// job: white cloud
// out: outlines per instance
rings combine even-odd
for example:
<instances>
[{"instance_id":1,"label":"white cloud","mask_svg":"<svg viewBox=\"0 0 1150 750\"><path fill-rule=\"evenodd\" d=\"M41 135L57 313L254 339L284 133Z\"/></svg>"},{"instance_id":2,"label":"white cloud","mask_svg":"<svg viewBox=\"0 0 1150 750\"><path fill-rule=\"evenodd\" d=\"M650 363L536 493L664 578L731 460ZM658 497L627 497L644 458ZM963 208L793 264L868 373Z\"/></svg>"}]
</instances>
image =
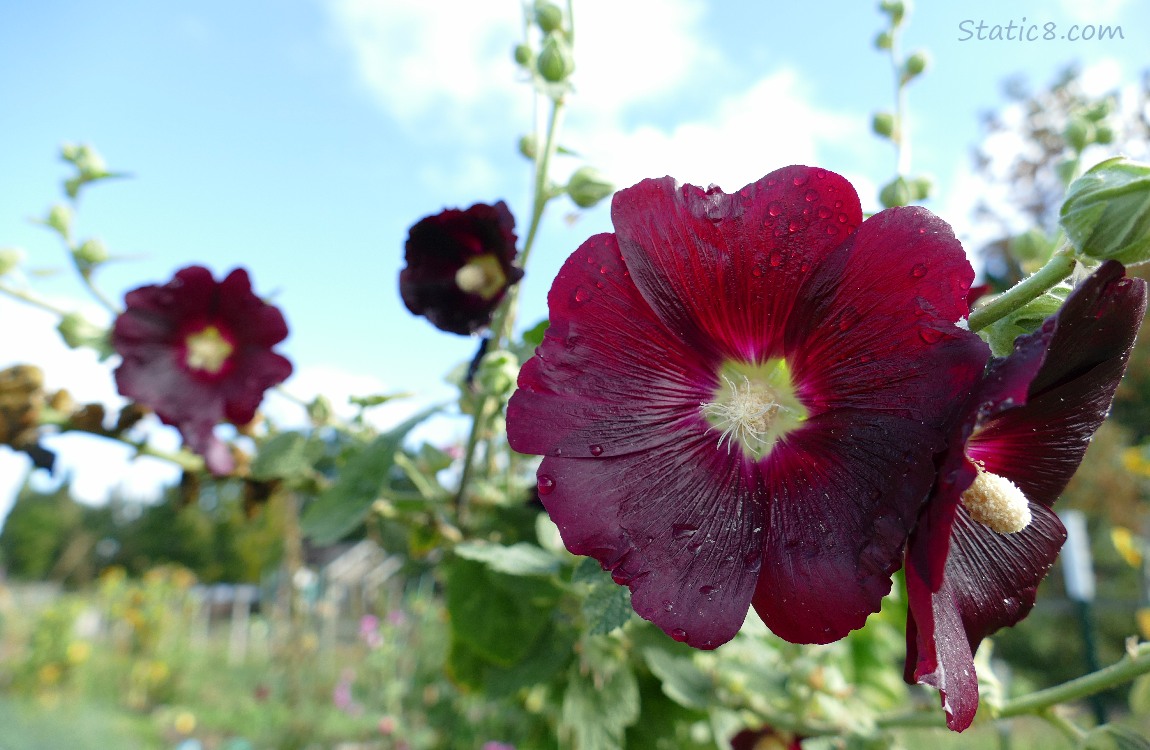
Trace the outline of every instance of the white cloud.
<instances>
[{"instance_id":1,"label":"white cloud","mask_svg":"<svg viewBox=\"0 0 1150 750\"><path fill-rule=\"evenodd\" d=\"M1114 58L1104 58L1082 70L1079 80L1083 90L1090 97L1101 97L1116 90L1122 83L1124 78L1122 64Z\"/></svg>"},{"instance_id":2,"label":"white cloud","mask_svg":"<svg viewBox=\"0 0 1150 750\"><path fill-rule=\"evenodd\" d=\"M470 0L440 0L434 3L423 0L332 0L329 6L339 35L347 42L356 61L357 72L370 93L389 114L407 125L426 124L433 112L437 120L445 117L454 125L466 124L474 110L490 107L515 107L523 98L515 85L512 47L520 39L520 9L512 2L474 2Z\"/></svg>"},{"instance_id":3,"label":"white cloud","mask_svg":"<svg viewBox=\"0 0 1150 750\"><path fill-rule=\"evenodd\" d=\"M864 119L814 107L806 98L800 75L786 68L767 75L747 89L722 99L716 108L699 119L682 122L667 130L646 123L622 130L608 122L605 128L583 122L574 136L592 163L600 164L621 187L646 178L669 174L678 180L703 186L714 183L730 193L779 167L802 163L813 164L823 161L824 146L832 141L843 142L868 137Z\"/></svg>"}]
</instances>

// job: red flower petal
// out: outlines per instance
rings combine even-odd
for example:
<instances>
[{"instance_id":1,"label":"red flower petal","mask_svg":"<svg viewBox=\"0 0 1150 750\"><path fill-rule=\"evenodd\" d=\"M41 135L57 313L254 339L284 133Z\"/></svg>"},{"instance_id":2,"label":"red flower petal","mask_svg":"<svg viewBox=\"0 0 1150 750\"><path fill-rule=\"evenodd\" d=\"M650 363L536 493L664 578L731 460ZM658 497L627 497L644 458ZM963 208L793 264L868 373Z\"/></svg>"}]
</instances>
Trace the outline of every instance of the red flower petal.
<instances>
[{"instance_id":1,"label":"red flower petal","mask_svg":"<svg viewBox=\"0 0 1150 750\"><path fill-rule=\"evenodd\" d=\"M921 207L885 210L865 221L851 238L817 269L796 305L786 334L786 350L804 401L815 413L828 409L855 408L896 414L940 428L953 409L954 399L962 397L981 373L989 351L977 337L953 325L967 313L965 297L974 275L961 246L946 223Z\"/></svg>"},{"instance_id":2,"label":"red flower petal","mask_svg":"<svg viewBox=\"0 0 1150 750\"><path fill-rule=\"evenodd\" d=\"M671 178L651 179L615 194L611 213L622 253L640 291L669 330L681 331L686 339L729 357L739 357L746 361L761 361L782 352L780 335L811 268L854 230L862 220L857 194L847 180L829 171L796 165L776 171L730 196L713 187L705 191L692 185L678 185Z\"/></svg>"},{"instance_id":3,"label":"red flower petal","mask_svg":"<svg viewBox=\"0 0 1150 750\"><path fill-rule=\"evenodd\" d=\"M770 509L763 567L752 604L771 630L784 639L802 643L829 643L862 626L869 614L878 610L882 599L890 590L891 574L899 567L901 552L920 505L935 476L929 456L943 447L939 433L913 420L852 410L834 410L813 419L778 446L767 459L763 482Z\"/></svg>"},{"instance_id":4,"label":"red flower petal","mask_svg":"<svg viewBox=\"0 0 1150 750\"><path fill-rule=\"evenodd\" d=\"M978 686L972 657L983 638L1003 626L1023 619L1033 606L1037 586L1047 574L1065 540L1065 531L1056 514L1040 504L1031 503L1032 523L1016 534L999 534L970 519L965 507L957 509L943 584L934 594L912 565L906 569L910 610L908 614L908 660L908 680L939 688L950 729L963 732L972 722L978 706Z\"/></svg>"}]
</instances>

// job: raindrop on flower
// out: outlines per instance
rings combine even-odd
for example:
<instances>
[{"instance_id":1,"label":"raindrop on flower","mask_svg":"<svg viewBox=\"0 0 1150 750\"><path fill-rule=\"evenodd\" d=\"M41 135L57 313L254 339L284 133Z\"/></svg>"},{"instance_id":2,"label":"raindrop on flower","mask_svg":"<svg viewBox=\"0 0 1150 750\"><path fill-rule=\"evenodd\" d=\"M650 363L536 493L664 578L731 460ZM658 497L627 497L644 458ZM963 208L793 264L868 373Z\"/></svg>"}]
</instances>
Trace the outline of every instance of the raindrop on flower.
<instances>
[{"instance_id":1,"label":"raindrop on flower","mask_svg":"<svg viewBox=\"0 0 1150 750\"><path fill-rule=\"evenodd\" d=\"M683 628L677 628L672 630L670 634L673 639L679 642L685 642L688 638L688 634Z\"/></svg>"},{"instance_id":2,"label":"raindrop on flower","mask_svg":"<svg viewBox=\"0 0 1150 750\"><path fill-rule=\"evenodd\" d=\"M596 444L589 446L589 451L592 456L596 457L600 456L603 452L603 446Z\"/></svg>"},{"instance_id":3,"label":"raindrop on flower","mask_svg":"<svg viewBox=\"0 0 1150 750\"><path fill-rule=\"evenodd\" d=\"M920 338L925 342L929 344L933 344L938 342L943 338L944 334L936 329L930 328L924 328L919 331Z\"/></svg>"},{"instance_id":4,"label":"raindrop on flower","mask_svg":"<svg viewBox=\"0 0 1150 750\"><path fill-rule=\"evenodd\" d=\"M911 270L911 275L915 278L921 278L925 276L927 272L927 267L923 264L920 263L915 265Z\"/></svg>"},{"instance_id":5,"label":"raindrop on flower","mask_svg":"<svg viewBox=\"0 0 1150 750\"><path fill-rule=\"evenodd\" d=\"M772 250L769 257L769 262L772 267L779 267L785 259L784 253L780 250Z\"/></svg>"},{"instance_id":6,"label":"raindrop on flower","mask_svg":"<svg viewBox=\"0 0 1150 750\"><path fill-rule=\"evenodd\" d=\"M537 484L537 491L541 496L550 494L555 489L555 480L551 477L547 475L542 475L538 477Z\"/></svg>"},{"instance_id":7,"label":"raindrop on flower","mask_svg":"<svg viewBox=\"0 0 1150 750\"><path fill-rule=\"evenodd\" d=\"M768 214L773 217L776 217L782 213L782 206L781 202L777 201L772 201L768 206Z\"/></svg>"},{"instance_id":8,"label":"raindrop on flower","mask_svg":"<svg viewBox=\"0 0 1150 750\"><path fill-rule=\"evenodd\" d=\"M672 536L676 539L686 539L695 535L698 531L698 527L687 524L679 524L677 523L672 525Z\"/></svg>"},{"instance_id":9,"label":"raindrop on flower","mask_svg":"<svg viewBox=\"0 0 1150 750\"><path fill-rule=\"evenodd\" d=\"M808 202L814 203L818 199L819 195L816 190L811 189L807 191L804 195L804 199Z\"/></svg>"},{"instance_id":10,"label":"raindrop on flower","mask_svg":"<svg viewBox=\"0 0 1150 750\"><path fill-rule=\"evenodd\" d=\"M577 303L581 303L585 302L590 298L591 294L589 291L582 287L576 289L574 296L574 301Z\"/></svg>"}]
</instances>

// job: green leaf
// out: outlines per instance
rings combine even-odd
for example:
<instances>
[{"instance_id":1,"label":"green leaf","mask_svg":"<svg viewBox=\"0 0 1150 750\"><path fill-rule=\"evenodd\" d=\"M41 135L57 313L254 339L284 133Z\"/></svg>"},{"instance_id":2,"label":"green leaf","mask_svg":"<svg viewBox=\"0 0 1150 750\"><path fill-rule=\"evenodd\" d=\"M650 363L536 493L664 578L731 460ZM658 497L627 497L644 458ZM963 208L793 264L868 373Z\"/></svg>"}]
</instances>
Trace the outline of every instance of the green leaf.
<instances>
[{"instance_id":1,"label":"green leaf","mask_svg":"<svg viewBox=\"0 0 1150 750\"><path fill-rule=\"evenodd\" d=\"M448 667L452 678L461 684L483 692L486 697L499 698L512 695L519 690L548 682L569 664L574 652L575 635L573 630L551 623L541 633L530 650L518 661L507 667L488 661L469 648L465 642L453 636L448 662Z\"/></svg>"},{"instance_id":2,"label":"green leaf","mask_svg":"<svg viewBox=\"0 0 1150 750\"><path fill-rule=\"evenodd\" d=\"M613 582L600 582L594 586L583 602L583 614L591 635L599 635L608 633L626 624L632 617L632 611L630 592L627 587L614 584Z\"/></svg>"},{"instance_id":3,"label":"green leaf","mask_svg":"<svg viewBox=\"0 0 1150 750\"><path fill-rule=\"evenodd\" d=\"M580 561L573 572L571 582L577 584L581 583L594 584L604 579L607 574L598 562L592 558L584 557Z\"/></svg>"},{"instance_id":4,"label":"green leaf","mask_svg":"<svg viewBox=\"0 0 1150 750\"><path fill-rule=\"evenodd\" d=\"M1139 716L1150 716L1150 675L1142 675L1132 683L1129 695L1129 705L1132 712Z\"/></svg>"},{"instance_id":5,"label":"green leaf","mask_svg":"<svg viewBox=\"0 0 1150 750\"><path fill-rule=\"evenodd\" d=\"M581 670L579 664L572 665L561 711L561 730L572 739L570 746L576 750L623 750L626 728L639 718L639 692L636 678L626 663L616 656L596 653L588 648L588 670Z\"/></svg>"},{"instance_id":6,"label":"green leaf","mask_svg":"<svg viewBox=\"0 0 1150 750\"><path fill-rule=\"evenodd\" d=\"M342 468L335 484L308 505L301 517L301 525L305 534L318 544L328 544L339 540L363 521L374 502L384 490L397 451L410 431L439 408L435 407L419 413L387 433L381 435L353 455Z\"/></svg>"},{"instance_id":7,"label":"green leaf","mask_svg":"<svg viewBox=\"0 0 1150 750\"><path fill-rule=\"evenodd\" d=\"M651 647L642 650L643 657L652 673L661 681L663 692L678 704L691 709L707 710L713 703L714 684L710 676L696 666L690 655L678 656L656 647Z\"/></svg>"},{"instance_id":8,"label":"green leaf","mask_svg":"<svg viewBox=\"0 0 1150 750\"><path fill-rule=\"evenodd\" d=\"M455 548L456 554L464 558L484 563L494 571L519 576L533 576L548 575L555 572L559 566L559 562L553 555L534 545L523 542L508 546L477 541L459 543Z\"/></svg>"},{"instance_id":9,"label":"green leaf","mask_svg":"<svg viewBox=\"0 0 1150 750\"><path fill-rule=\"evenodd\" d=\"M1129 727L1113 724L1107 724L1093 729L1087 735L1081 746L1086 750L1150 750L1150 741L1141 733Z\"/></svg>"},{"instance_id":10,"label":"green leaf","mask_svg":"<svg viewBox=\"0 0 1150 750\"><path fill-rule=\"evenodd\" d=\"M308 437L298 432L285 432L275 436L261 447L252 464L251 470L253 479L264 481L281 478L286 480L303 479L311 473L313 462L318 458L322 448L321 444L311 442Z\"/></svg>"},{"instance_id":11,"label":"green leaf","mask_svg":"<svg viewBox=\"0 0 1150 750\"><path fill-rule=\"evenodd\" d=\"M542 343L545 333L549 327L549 319L543 319L530 329L524 332L522 338L525 345L533 348L538 346Z\"/></svg>"},{"instance_id":12,"label":"green leaf","mask_svg":"<svg viewBox=\"0 0 1150 750\"><path fill-rule=\"evenodd\" d=\"M546 579L504 574L492 570L484 563L455 556L447 566L447 606L451 621L452 637L484 660L505 667L513 665L526 657L552 619L554 605L560 594L559 590Z\"/></svg>"}]
</instances>

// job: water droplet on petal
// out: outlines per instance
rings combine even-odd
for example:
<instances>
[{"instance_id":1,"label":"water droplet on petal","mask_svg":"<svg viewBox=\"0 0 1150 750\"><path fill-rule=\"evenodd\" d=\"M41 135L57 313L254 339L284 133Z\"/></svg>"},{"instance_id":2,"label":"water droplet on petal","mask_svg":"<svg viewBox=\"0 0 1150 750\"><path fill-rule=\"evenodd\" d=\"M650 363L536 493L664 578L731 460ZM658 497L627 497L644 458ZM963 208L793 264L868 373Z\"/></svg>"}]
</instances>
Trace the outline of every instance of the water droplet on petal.
<instances>
[{"instance_id":1,"label":"water droplet on petal","mask_svg":"<svg viewBox=\"0 0 1150 750\"><path fill-rule=\"evenodd\" d=\"M827 225L826 230L827 235L833 235L837 234L838 230L832 225Z\"/></svg>"},{"instance_id":2,"label":"water droplet on petal","mask_svg":"<svg viewBox=\"0 0 1150 750\"><path fill-rule=\"evenodd\" d=\"M596 457L600 456L603 452L603 446L596 444L589 446L589 451L592 456Z\"/></svg>"},{"instance_id":3,"label":"water droplet on petal","mask_svg":"<svg viewBox=\"0 0 1150 750\"><path fill-rule=\"evenodd\" d=\"M804 199L808 202L814 202L818 200L819 195L816 190L810 189L804 195Z\"/></svg>"},{"instance_id":4,"label":"water droplet on petal","mask_svg":"<svg viewBox=\"0 0 1150 750\"><path fill-rule=\"evenodd\" d=\"M775 227L773 234L776 238L783 237L788 234L788 230L787 226L782 223L778 223Z\"/></svg>"},{"instance_id":5,"label":"water droplet on petal","mask_svg":"<svg viewBox=\"0 0 1150 750\"><path fill-rule=\"evenodd\" d=\"M822 169L817 169L815 173L816 178L821 180L826 178L827 174L828 174L826 170Z\"/></svg>"},{"instance_id":6,"label":"water droplet on petal","mask_svg":"<svg viewBox=\"0 0 1150 750\"><path fill-rule=\"evenodd\" d=\"M676 628L670 632L670 636L675 640L679 642L685 642L688 638L688 633L684 629L680 628Z\"/></svg>"},{"instance_id":7,"label":"water droplet on petal","mask_svg":"<svg viewBox=\"0 0 1150 750\"><path fill-rule=\"evenodd\" d=\"M788 230L791 234L800 230L800 225L797 220L792 220L788 226Z\"/></svg>"},{"instance_id":8,"label":"water droplet on petal","mask_svg":"<svg viewBox=\"0 0 1150 750\"><path fill-rule=\"evenodd\" d=\"M768 214L773 217L776 217L782 213L783 208L781 202L777 201L772 201L768 206Z\"/></svg>"},{"instance_id":9,"label":"water droplet on petal","mask_svg":"<svg viewBox=\"0 0 1150 750\"><path fill-rule=\"evenodd\" d=\"M752 269L751 273L755 277L761 277L764 272L761 266L755 265Z\"/></svg>"},{"instance_id":10,"label":"water droplet on petal","mask_svg":"<svg viewBox=\"0 0 1150 750\"><path fill-rule=\"evenodd\" d=\"M925 343L932 344L939 342L943 338L944 334L942 332L932 328L924 328L919 330L919 336Z\"/></svg>"},{"instance_id":11,"label":"water droplet on petal","mask_svg":"<svg viewBox=\"0 0 1150 750\"><path fill-rule=\"evenodd\" d=\"M699 589L699 593L705 596L709 597L713 595L717 590L716 586L708 585L704 585Z\"/></svg>"},{"instance_id":12,"label":"water droplet on petal","mask_svg":"<svg viewBox=\"0 0 1150 750\"><path fill-rule=\"evenodd\" d=\"M547 475L540 475L537 479L537 490L540 496L549 495L554 489L556 484L554 479Z\"/></svg>"},{"instance_id":13,"label":"water droplet on petal","mask_svg":"<svg viewBox=\"0 0 1150 750\"><path fill-rule=\"evenodd\" d=\"M927 272L927 268L925 264L915 264L911 270L912 277L917 278L921 278L925 276Z\"/></svg>"},{"instance_id":14,"label":"water droplet on petal","mask_svg":"<svg viewBox=\"0 0 1150 750\"><path fill-rule=\"evenodd\" d=\"M834 203L834 208L841 208L843 204L843 200L836 200Z\"/></svg>"},{"instance_id":15,"label":"water droplet on petal","mask_svg":"<svg viewBox=\"0 0 1150 750\"><path fill-rule=\"evenodd\" d=\"M591 294L588 290L582 287L578 287L574 293L573 298L576 303L584 303L590 298Z\"/></svg>"},{"instance_id":16,"label":"water droplet on petal","mask_svg":"<svg viewBox=\"0 0 1150 750\"><path fill-rule=\"evenodd\" d=\"M747 572L751 574L757 573L761 569L762 561L762 553L757 551L744 555L743 562L746 567Z\"/></svg>"},{"instance_id":17,"label":"water droplet on petal","mask_svg":"<svg viewBox=\"0 0 1150 750\"><path fill-rule=\"evenodd\" d=\"M601 265L600 270L599 269L600 274L605 275L609 273L609 269L608 266L604 265L602 267Z\"/></svg>"},{"instance_id":18,"label":"water droplet on petal","mask_svg":"<svg viewBox=\"0 0 1150 750\"><path fill-rule=\"evenodd\" d=\"M677 523L672 525L672 536L676 539L686 539L695 535L698 531L698 527L688 524Z\"/></svg>"},{"instance_id":19,"label":"water droplet on petal","mask_svg":"<svg viewBox=\"0 0 1150 750\"><path fill-rule=\"evenodd\" d=\"M670 612L673 610L673 603L668 600L662 600L662 604L665 611Z\"/></svg>"},{"instance_id":20,"label":"water droplet on petal","mask_svg":"<svg viewBox=\"0 0 1150 750\"><path fill-rule=\"evenodd\" d=\"M806 173L802 173L795 176L792 181L796 187L806 184L808 177Z\"/></svg>"},{"instance_id":21,"label":"water droplet on petal","mask_svg":"<svg viewBox=\"0 0 1150 750\"><path fill-rule=\"evenodd\" d=\"M807 261L802 261L800 268L801 272L807 272L810 268L810 263Z\"/></svg>"},{"instance_id":22,"label":"water droplet on petal","mask_svg":"<svg viewBox=\"0 0 1150 750\"><path fill-rule=\"evenodd\" d=\"M839 213L836 218L839 223L843 224L847 223L849 217L844 213Z\"/></svg>"},{"instance_id":23,"label":"water droplet on petal","mask_svg":"<svg viewBox=\"0 0 1150 750\"><path fill-rule=\"evenodd\" d=\"M780 266L785 259L785 255L781 250L775 249L777 250L772 250L769 256L769 262L771 266L776 268Z\"/></svg>"},{"instance_id":24,"label":"water droplet on petal","mask_svg":"<svg viewBox=\"0 0 1150 750\"><path fill-rule=\"evenodd\" d=\"M827 206L819 206L817 214L820 219L826 219L830 217L832 213L831 209Z\"/></svg>"},{"instance_id":25,"label":"water droplet on petal","mask_svg":"<svg viewBox=\"0 0 1150 750\"><path fill-rule=\"evenodd\" d=\"M869 363L872 359L871 355L866 354L862 354L859 359L860 363L864 364Z\"/></svg>"}]
</instances>

